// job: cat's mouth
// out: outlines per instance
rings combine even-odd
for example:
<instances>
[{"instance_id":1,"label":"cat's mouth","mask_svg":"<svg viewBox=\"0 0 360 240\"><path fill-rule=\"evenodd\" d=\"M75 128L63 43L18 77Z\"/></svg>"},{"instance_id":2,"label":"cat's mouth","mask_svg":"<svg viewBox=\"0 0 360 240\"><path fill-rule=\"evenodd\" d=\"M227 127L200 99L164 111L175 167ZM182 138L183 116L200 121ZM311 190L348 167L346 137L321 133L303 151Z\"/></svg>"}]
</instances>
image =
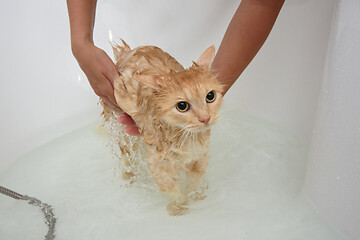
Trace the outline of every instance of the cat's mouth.
<instances>
[{"instance_id":1,"label":"cat's mouth","mask_svg":"<svg viewBox=\"0 0 360 240\"><path fill-rule=\"evenodd\" d=\"M218 117L216 116L208 122L206 123L201 123L201 122L193 124L188 124L184 127L182 127L182 131L183 130L190 132L196 133L208 130L218 121Z\"/></svg>"},{"instance_id":2,"label":"cat's mouth","mask_svg":"<svg viewBox=\"0 0 360 240\"><path fill-rule=\"evenodd\" d=\"M186 127L186 130L190 132L200 132L208 130L213 124L203 124L199 125L191 125Z\"/></svg>"}]
</instances>

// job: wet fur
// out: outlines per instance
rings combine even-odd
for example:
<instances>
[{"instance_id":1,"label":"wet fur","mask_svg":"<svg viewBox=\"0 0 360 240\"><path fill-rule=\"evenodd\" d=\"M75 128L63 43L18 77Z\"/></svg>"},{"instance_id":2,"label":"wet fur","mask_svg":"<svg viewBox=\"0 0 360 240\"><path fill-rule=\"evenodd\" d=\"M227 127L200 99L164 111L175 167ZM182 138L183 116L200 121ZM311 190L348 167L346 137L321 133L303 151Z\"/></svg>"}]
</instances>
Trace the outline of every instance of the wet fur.
<instances>
[{"instance_id":1,"label":"wet fur","mask_svg":"<svg viewBox=\"0 0 360 240\"><path fill-rule=\"evenodd\" d=\"M208 165L208 151L210 132L210 128L218 119L218 110L222 103L221 86L218 82L215 75L210 72L210 65L216 51L213 46L207 49L201 56L190 68L186 69L167 53L154 46L144 46L132 49L123 41L123 46L113 45L116 64L120 77L114 81L115 97L119 106L134 119L147 146L148 154L148 167L159 190L170 196L171 201L167 208L168 212L172 215L179 215L185 213L188 195L192 194L193 198L203 198L197 192L199 185ZM181 192L179 171L185 171L187 178L186 192ZM186 101L190 103L190 109L185 112L178 111L175 106L180 101ZM215 102L209 103L205 101L206 94L213 90L216 94ZM105 122L113 111L109 106L103 104ZM128 146L120 143L119 146L122 152L128 152ZM132 175L131 171L123 174L128 178ZM203 120L211 118L207 123ZM125 159L125 165L130 165Z\"/></svg>"}]
</instances>

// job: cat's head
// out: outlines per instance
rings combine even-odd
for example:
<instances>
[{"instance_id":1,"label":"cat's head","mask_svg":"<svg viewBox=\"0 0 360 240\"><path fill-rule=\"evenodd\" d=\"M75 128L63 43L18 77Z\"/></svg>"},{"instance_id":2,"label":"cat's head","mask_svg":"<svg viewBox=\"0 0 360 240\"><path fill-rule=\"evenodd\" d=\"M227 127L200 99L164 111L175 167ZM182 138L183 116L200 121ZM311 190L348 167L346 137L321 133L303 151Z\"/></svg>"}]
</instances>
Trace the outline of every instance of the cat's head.
<instances>
[{"instance_id":1,"label":"cat's head","mask_svg":"<svg viewBox=\"0 0 360 240\"><path fill-rule=\"evenodd\" d=\"M202 54L197 62L194 62L193 66L182 71L172 72L164 76L152 77L144 77L140 81L154 89L156 97L153 104L155 111L155 117L169 124L169 125L178 127L187 131L197 132L208 129L212 125L218 121L218 111L222 103L222 85L216 80L216 75L211 72L210 66L215 54L215 49L212 45Z\"/></svg>"}]
</instances>

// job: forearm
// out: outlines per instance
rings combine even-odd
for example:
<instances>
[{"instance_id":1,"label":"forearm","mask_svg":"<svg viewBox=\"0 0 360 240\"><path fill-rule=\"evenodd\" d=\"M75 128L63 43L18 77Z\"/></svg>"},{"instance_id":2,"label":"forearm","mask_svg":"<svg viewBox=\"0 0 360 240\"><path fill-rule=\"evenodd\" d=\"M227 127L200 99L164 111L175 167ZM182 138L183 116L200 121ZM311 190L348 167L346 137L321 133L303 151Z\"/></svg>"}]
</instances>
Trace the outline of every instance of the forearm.
<instances>
[{"instance_id":1,"label":"forearm","mask_svg":"<svg viewBox=\"0 0 360 240\"><path fill-rule=\"evenodd\" d=\"M95 93L97 95L107 104L115 109L119 108L117 105L114 95L114 90L113 85L114 81L119 75L114 63L104 51L93 44L93 31L95 19L96 4L97 0L67 0L68 10L70 23L71 43L72 51L80 67L87 77L89 82Z\"/></svg>"},{"instance_id":2,"label":"forearm","mask_svg":"<svg viewBox=\"0 0 360 240\"><path fill-rule=\"evenodd\" d=\"M68 11L69 15L71 36L71 41L72 49L75 54L77 48L85 43L93 43L93 31L95 19L96 4L97 0L67 0Z\"/></svg>"},{"instance_id":3,"label":"forearm","mask_svg":"<svg viewBox=\"0 0 360 240\"><path fill-rule=\"evenodd\" d=\"M284 0L242 0L229 25L223 39L212 65L212 69L219 75L219 80L225 87L223 94L225 94L252 60L262 46L269 34L274 24L284 2Z\"/></svg>"}]
</instances>

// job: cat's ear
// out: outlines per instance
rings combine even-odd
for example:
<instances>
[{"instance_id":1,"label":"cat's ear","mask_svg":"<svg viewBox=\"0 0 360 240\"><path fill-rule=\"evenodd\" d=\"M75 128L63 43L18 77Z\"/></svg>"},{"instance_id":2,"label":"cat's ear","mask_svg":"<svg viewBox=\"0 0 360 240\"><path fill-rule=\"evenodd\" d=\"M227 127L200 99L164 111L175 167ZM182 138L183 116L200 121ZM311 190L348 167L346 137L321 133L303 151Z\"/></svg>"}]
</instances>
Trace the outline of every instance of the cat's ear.
<instances>
[{"instance_id":1,"label":"cat's ear","mask_svg":"<svg viewBox=\"0 0 360 240\"><path fill-rule=\"evenodd\" d=\"M160 87L160 85L158 77L149 75L137 75L136 78L137 81L143 84L148 87L155 89L159 89Z\"/></svg>"},{"instance_id":2,"label":"cat's ear","mask_svg":"<svg viewBox=\"0 0 360 240\"><path fill-rule=\"evenodd\" d=\"M212 62L215 55L215 47L216 46L212 45L204 51L204 52L200 57L197 62L194 63L195 66L201 67L210 68L210 66Z\"/></svg>"}]
</instances>

